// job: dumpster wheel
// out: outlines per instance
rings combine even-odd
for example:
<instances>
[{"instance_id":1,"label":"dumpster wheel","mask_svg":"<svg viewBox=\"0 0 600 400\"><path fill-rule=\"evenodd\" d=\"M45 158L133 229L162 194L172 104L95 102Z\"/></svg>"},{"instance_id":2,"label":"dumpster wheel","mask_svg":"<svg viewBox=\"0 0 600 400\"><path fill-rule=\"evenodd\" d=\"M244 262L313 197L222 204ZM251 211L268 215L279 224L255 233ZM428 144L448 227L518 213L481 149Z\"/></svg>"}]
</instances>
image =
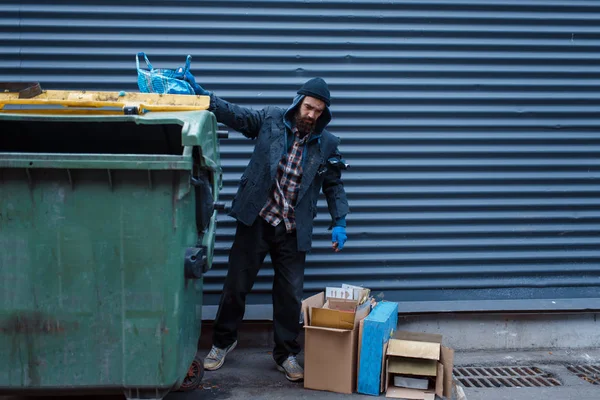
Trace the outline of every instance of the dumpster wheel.
<instances>
[{"instance_id":1,"label":"dumpster wheel","mask_svg":"<svg viewBox=\"0 0 600 400\"><path fill-rule=\"evenodd\" d=\"M204 369L202 361L198 359L194 359L189 369L187 374L182 383L178 391L193 391L199 387L203 377L204 373Z\"/></svg>"}]
</instances>

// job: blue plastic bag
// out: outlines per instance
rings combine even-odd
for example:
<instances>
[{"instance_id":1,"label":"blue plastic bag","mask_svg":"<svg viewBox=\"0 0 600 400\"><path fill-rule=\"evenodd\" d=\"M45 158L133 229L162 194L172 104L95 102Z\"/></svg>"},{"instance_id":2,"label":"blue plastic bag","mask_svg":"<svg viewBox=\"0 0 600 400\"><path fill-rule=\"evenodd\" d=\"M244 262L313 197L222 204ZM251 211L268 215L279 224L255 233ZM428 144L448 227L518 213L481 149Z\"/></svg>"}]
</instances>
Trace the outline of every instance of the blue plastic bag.
<instances>
[{"instance_id":1,"label":"blue plastic bag","mask_svg":"<svg viewBox=\"0 0 600 400\"><path fill-rule=\"evenodd\" d=\"M138 75L138 85L140 92L145 93L174 94L195 94L194 90L189 83L184 80L178 79L174 77L178 70L162 69L155 69L144 52L139 52L136 57L136 63ZM179 67L179 76L183 71L183 76L190 68L192 56L188 55L186 59L185 67ZM140 68L139 57L144 57L146 63L149 69L144 69Z\"/></svg>"}]
</instances>

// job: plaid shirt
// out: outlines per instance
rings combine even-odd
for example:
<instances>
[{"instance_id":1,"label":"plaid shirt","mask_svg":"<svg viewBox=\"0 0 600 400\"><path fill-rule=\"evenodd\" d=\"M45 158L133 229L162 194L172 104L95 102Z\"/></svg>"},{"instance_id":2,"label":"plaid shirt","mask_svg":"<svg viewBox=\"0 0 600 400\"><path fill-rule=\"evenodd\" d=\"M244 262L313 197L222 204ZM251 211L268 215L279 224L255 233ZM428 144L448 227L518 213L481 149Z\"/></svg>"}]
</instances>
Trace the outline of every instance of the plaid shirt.
<instances>
[{"instance_id":1,"label":"plaid shirt","mask_svg":"<svg viewBox=\"0 0 600 400\"><path fill-rule=\"evenodd\" d=\"M294 208L299 189L302 176L302 160L305 144L310 136L310 133L301 138L298 132L297 128L293 128L294 141L287 155L283 156L278 165L274 189L259 215L266 221L273 226L277 226L283 221L288 233L296 229L296 224L294 214Z\"/></svg>"}]
</instances>

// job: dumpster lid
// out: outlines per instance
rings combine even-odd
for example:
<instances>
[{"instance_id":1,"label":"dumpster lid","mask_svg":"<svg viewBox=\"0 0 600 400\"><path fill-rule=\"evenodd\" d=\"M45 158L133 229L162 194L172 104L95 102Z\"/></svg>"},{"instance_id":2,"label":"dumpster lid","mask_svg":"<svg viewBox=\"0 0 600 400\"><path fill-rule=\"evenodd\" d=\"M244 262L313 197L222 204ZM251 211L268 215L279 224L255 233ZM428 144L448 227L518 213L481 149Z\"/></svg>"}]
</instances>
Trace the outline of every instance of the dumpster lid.
<instances>
[{"instance_id":1,"label":"dumpster lid","mask_svg":"<svg viewBox=\"0 0 600 400\"><path fill-rule=\"evenodd\" d=\"M143 93L135 92L117 92L42 90L37 84L7 83L0 84L5 86L5 90L0 90L0 113L15 113L24 114L31 113L85 115L99 114L104 115L143 114L147 112L164 112L208 110L210 103L210 96Z\"/></svg>"}]
</instances>

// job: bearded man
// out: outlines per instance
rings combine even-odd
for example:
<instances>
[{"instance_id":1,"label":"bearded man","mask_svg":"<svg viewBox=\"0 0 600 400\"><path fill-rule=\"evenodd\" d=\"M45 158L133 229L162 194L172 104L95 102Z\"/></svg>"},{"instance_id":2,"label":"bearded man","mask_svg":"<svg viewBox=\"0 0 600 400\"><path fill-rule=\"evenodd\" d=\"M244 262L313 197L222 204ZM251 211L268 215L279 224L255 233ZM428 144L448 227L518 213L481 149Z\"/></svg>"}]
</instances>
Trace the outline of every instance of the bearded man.
<instances>
[{"instance_id":1,"label":"bearded man","mask_svg":"<svg viewBox=\"0 0 600 400\"><path fill-rule=\"evenodd\" d=\"M300 318L306 255L312 244L313 221L317 214L317 202L321 189L325 195L331 217L332 247L335 252L342 250L346 241L346 215L350 211L340 172L347 167L338 149L340 139L325 130L332 117L330 110L330 94L327 83L321 78L310 79L301 87L289 108L267 107L261 110L255 110L230 103L203 89L189 72L185 79L194 87L196 94L210 96L210 109L220 122L256 141L252 157L239 182L237 193L233 201L230 215L237 220L236 234L229 256L228 272L214 325L213 346L204 363L205 370L217 370L223 365L226 355L236 347L238 329L244 315L246 299L267 254L270 254L274 270L274 280L272 293L275 348L272 354L278 368L291 381L302 381L305 373L295 357L301 350L297 340L301 329Z\"/></svg>"}]
</instances>

